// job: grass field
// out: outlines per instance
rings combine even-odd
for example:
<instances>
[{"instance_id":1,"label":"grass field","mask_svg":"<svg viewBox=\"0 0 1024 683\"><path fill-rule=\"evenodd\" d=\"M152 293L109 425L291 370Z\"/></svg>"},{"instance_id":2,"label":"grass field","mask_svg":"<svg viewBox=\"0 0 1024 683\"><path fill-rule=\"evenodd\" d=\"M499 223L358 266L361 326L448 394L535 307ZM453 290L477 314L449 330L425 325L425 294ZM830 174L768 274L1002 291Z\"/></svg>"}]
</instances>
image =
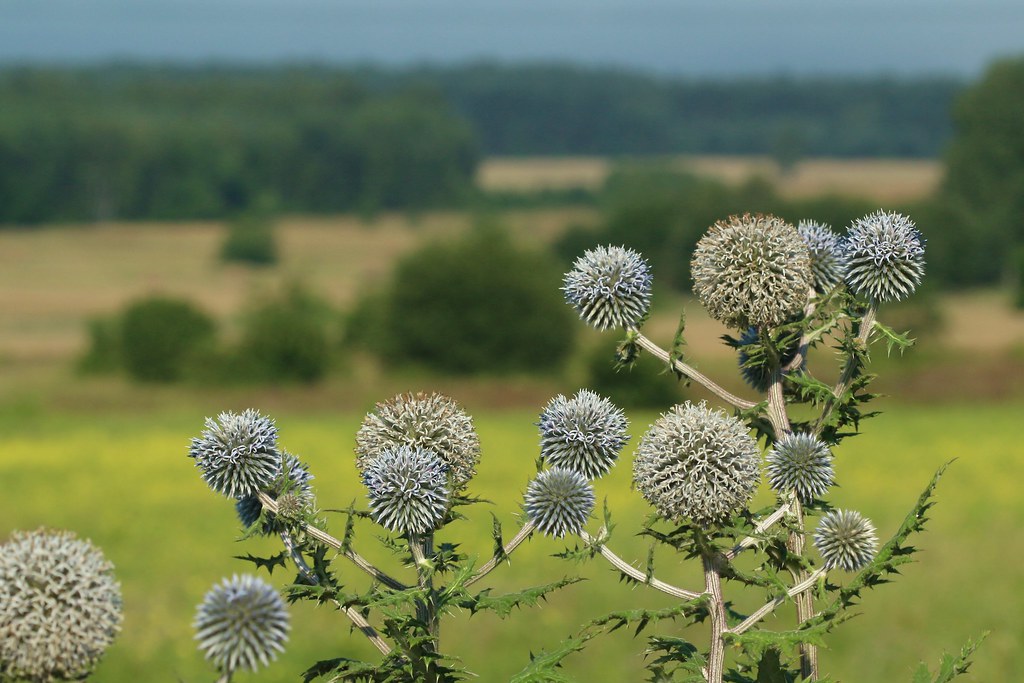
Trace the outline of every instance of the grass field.
<instances>
[{"instance_id":1,"label":"grass field","mask_svg":"<svg viewBox=\"0 0 1024 683\"><path fill-rule=\"evenodd\" d=\"M753 177L760 177L774 182L783 196L800 197L834 194L863 197L879 201L901 201L919 199L934 191L940 181L942 168L939 162L930 160L878 159L807 159L800 161L789 173L782 173L776 163L768 157L700 156L682 156L665 159L669 167L715 178L731 184L739 184ZM577 188L598 189L617 164L629 161L598 157L569 157L529 158L495 158L485 160L478 171L478 184L486 189L512 191L562 190Z\"/></svg>"},{"instance_id":2,"label":"grass field","mask_svg":"<svg viewBox=\"0 0 1024 683\"><path fill-rule=\"evenodd\" d=\"M995 406L902 407L864 424L864 434L846 442L838 452L834 505L859 509L875 521L883 538L893 531L939 464L957 458L941 484L927 533L915 542L923 551L897 582L870 593L856 611L864 614L841 628L822 657L824 670L844 681L909 681L911 669L921 659L932 661L967 638L991 630L969 681L1012 681L1024 667L1019 641L1024 629L1024 571L1014 552L1024 544L1024 504L1018 490L1024 471L1024 447L1017 435L1022 404ZM212 680L212 674L192 645L190 625L196 603L217 579L251 566L231 557L273 547L260 541L237 544L238 530L230 502L208 491L186 456L189 438L202 429L202 409L183 409L155 414L105 417L5 412L0 415L0 539L16 528L69 527L103 547L118 569L126 604L125 630L103 662L94 680L115 683L145 680ZM565 544L536 537L515 554L511 566L496 571L488 582L498 592L579 573L589 580L558 593L548 603L502 622L487 616L456 615L445 624L444 649L459 656L484 681L505 681L535 652L606 611L640 605L665 606L660 594L620 584L603 564L575 566L549 556ZM449 536L471 554L489 554L489 513L493 509L510 534L537 448L533 411L477 413L484 455L471 491L495 502L472 511L472 520L454 525ZM321 506L344 506L363 497L350 455L358 413L281 412L276 415L284 445L310 462ZM285 681L316 659L342 655L373 657L372 651L334 613L299 604L293 608L294 627L287 655L261 676L239 676L237 680ZM567 663L567 672L580 680L625 681L641 679L643 642L623 632L603 639ZM607 499L619 524L613 545L623 556L642 562L646 546L631 535L647 507L629 487L630 447L621 464L598 485L598 496ZM697 587L697 568L659 552L657 573L667 580ZM363 527L356 542L360 551L399 573L405 571L375 550L375 530ZM634 432L640 433L653 415L631 414ZM341 573L363 588L363 579L339 559ZM273 581L281 586L290 575L275 572ZM738 603L749 608L761 597L755 595ZM669 624L653 632L674 632Z\"/></svg>"}]
</instances>

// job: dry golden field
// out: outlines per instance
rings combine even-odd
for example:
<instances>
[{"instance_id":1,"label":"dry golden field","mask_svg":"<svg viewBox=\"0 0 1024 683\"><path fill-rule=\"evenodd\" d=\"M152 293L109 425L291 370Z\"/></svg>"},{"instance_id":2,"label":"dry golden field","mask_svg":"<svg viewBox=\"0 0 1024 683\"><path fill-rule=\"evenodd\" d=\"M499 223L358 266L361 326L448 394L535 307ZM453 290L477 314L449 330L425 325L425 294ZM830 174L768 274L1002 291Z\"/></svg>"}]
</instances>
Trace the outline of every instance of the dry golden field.
<instances>
[{"instance_id":1,"label":"dry golden field","mask_svg":"<svg viewBox=\"0 0 1024 683\"><path fill-rule=\"evenodd\" d=\"M941 164L930 160L878 159L808 159L801 161L789 174L782 174L777 164L768 157L704 156L679 156L664 160L670 167L716 178L728 183L740 183L753 177L761 177L776 183L781 193L789 197L807 197L830 193L863 197L880 201L894 201L916 199L927 195L937 187L941 176ZM521 191L550 189L559 190L578 188L593 189L599 187L611 172L617 160L601 157L553 157L549 158L494 158L486 160L479 169L478 182L484 189Z\"/></svg>"}]
</instances>

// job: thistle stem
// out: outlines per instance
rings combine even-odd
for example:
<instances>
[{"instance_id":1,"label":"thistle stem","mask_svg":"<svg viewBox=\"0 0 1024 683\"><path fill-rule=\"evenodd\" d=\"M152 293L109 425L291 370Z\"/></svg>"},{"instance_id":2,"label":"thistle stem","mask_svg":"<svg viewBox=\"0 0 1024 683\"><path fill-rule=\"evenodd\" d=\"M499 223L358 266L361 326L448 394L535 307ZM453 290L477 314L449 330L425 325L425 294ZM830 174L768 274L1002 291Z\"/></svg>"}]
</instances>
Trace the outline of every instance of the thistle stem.
<instances>
[{"instance_id":1,"label":"thistle stem","mask_svg":"<svg viewBox=\"0 0 1024 683\"><path fill-rule=\"evenodd\" d=\"M417 601L417 617L426 625L428 632L433 640L435 652L437 650L440 624L437 606L437 596L433 584L433 569L432 565L433 549L433 532L425 534L409 533L408 538L410 550L416 566L419 587L427 594L425 600Z\"/></svg>"},{"instance_id":2,"label":"thistle stem","mask_svg":"<svg viewBox=\"0 0 1024 683\"><path fill-rule=\"evenodd\" d=\"M805 579L792 587L784 594L773 599L760 608L735 627L726 630L727 633L736 634L741 634L748 630L789 598L797 597L815 585L818 579L827 573L827 569L819 568Z\"/></svg>"},{"instance_id":3,"label":"thistle stem","mask_svg":"<svg viewBox=\"0 0 1024 683\"><path fill-rule=\"evenodd\" d=\"M737 397L688 364L678 359L672 359L668 353L634 328L628 328L628 331L635 334L638 345L665 363L671 363L676 370L690 379L700 384L726 402L742 410L748 410L754 407L756 403Z\"/></svg>"},{"instance_id":4,"label":"thistle stem","mask_svg":"<svg viewBox=\"0 0 1024 683\"><path fill-rule=\"evenodd\" d=\"M804 553L805 539L804 518L802 506L798 496L793 491L793 512L796 523L796 529L790 533L787 545L789 552L802 557ZM800 645L801 659L801 673L804 679L811 681L817 680L818 674L818 654L816 645L804 643ZM813 596L807 592L801 592L795 598L798 623L802 624L814 615ZM797 585L802 585L809 577L803 569L791 571L793 578Z\"/></svg>"},{"instance_id":5,"label":"thistle stem","mask_svg":"<svg viewBox=\"0 0 1024 683\"><path fill-rule=\"evenodd\" d=\"M797 350L793 358L782 368L783 372L788 372L802 367L807 355L813 336L809 330L802 334L797 346ZM816 309L815 296L815 289L811 287L808 294L808 302L804 309L804 319L807 320L813 315Z\"/></svg>"},{"instance_id":6,"label":"thistle stem","mask_svg":"<svg viewBox=\"0 0 1024 683\"><path fill-rule=\"evenodd\" d=\"M753 545L759 540L759 535L762 534L791 511L791 503L785 502L776 510L757 524L751 535L747 536L740 541L731 549L724 554L726 560L732 560L742 552Z\"/></svg>"},{"instance_id":7,"label":"thistle stem","mask_svg":"<svg viewBox=\"0 0 1024 683\"><path fill-rule=\"evenodd\" d=\"M826 422L841 397L850 387L855 377L857 369L857 363L851 358L847 359L843 371L832 392L832 396L824 408L821 416L815 426L813 432L816 436L821 434ZM860 321L856 341L859 346L866 349L877 316L878 306L876 301L872 299Z\"/></svg>"},{"instance_id":8,"label":"thistle stem","mask_svg":"<svg viewBox=\"0 0 1024 683\"><path fill-rule=\"evenodd\" d=\"M535 529L535 524L531 521L527 521L520 529L514 537L504 544L500 555L495 555L483 565L478 571L465 581L464 586L467 587L481 579L497 567L500 562L505 559L531 535Z\"/></svg>"},{"instance_id":9,"label":"thistle stem","mask_svg":"<svg viewBox=\"0 0 1024 683\"><path fill-rule=\"evenodd\" d=\"M725 648L724 635L726 628L726 617L719 564L720 558L705 551L702 556L705 578L705 593L711 596L709 603L709 612L712 623L712 630L706 671L707 683L722 683L724 672L724 660Z\"/></svg>"},{"instance_id":10,"label":"thistle stem","mask_svg":"<svg viewBox=\"0 0 1024 683\"><path fill-rule=\"evenodd\" d=\"M326 532L308 523L302 523L302 528L311 538L337 550L359 568L384 585L395 590L405 590L409 587L398 581L376 567L350 548L345 548L343 543ZM264 491L258 491L257 496L261 504L272 513L277 514L278 510L277 502Z\"/></svg>"},{"instance_id":11,"label":"thistle stem","mask_svg":"<svg viewBox=\"0 0 1024 683\"><path fill-rule=\"evenodd\" d=\"M651 576L631 565L616 554L605 545L582 529L579 534L584 542L593 544L601 554L615 569L638 582L672 596L688 600L696 599L703 594L686 590L672 585ZM606 531L602 527L601 536Z\"/></svg>"},{"instance_id":12,"label":"thistle stem","mask_svg":"<svg viewBox=\"0 0 1024 683\"><path fill-rule=\"evenodd\" d=\"M353 623L359 631L363 633L378 650L385 656L391 653L391 648L388 644L369 623L359 611L350 606L346 606L336 600L334 602ZM297 569L311 585L319 585L320 582L299 551L290 534L283 530L280 534L283 543Z\"/></svg>"}]
</instances>

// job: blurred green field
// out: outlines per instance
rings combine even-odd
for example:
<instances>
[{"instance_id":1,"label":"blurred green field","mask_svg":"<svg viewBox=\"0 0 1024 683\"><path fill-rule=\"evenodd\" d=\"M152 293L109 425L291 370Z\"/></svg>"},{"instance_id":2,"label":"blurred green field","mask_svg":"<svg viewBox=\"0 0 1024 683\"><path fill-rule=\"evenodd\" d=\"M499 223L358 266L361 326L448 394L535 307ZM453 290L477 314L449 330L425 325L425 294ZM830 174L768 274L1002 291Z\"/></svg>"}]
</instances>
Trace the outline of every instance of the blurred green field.
<instances>
[{"instance_id":1,"label":"blurred green field","mask_svg":"<svg viewBox=\"0 0 1024 683\"><path fill-rule=\"evenodd\" d=\"M866 595L859 617L842 626L822 656L823 670L844 681L909 681L918 660L936 661L942 650L957 649L965 639L992 630L967 681L1009 681L1024 672L1024 654L1018 646L1024 634L1024 569L1016 553L1024 546L1024 502L1018 489L1024 476L1024 447L1017 433L1024 404L899 406L864 424L865 434L847 441L837 452L837 473L841 486L831 499L836 506L857 508L874 520L883 538L891 534L938 466L957 457L940 485L929 532L916 543L923 551L898 582ZM7 408L0 419L0 539L14 529L69 528L99 544L116 565L126 602L124 631L96 671L96 682L212 680L213 674L192 645L190 624L196 604L214 581L252 566L231 557L273 547L261 541L236 543L239 531L230 502L208 491L186 456L189 438L202 430L202 408L102 416ZM556 593L544 606L514 615L509 621L460 613L445 622L441 645L486 681L505 681L528 661L529 656L606 611L640 605L667 605L660 594L620 584L603 563L577 566L549 556L565 544L535 537L486 581L498 592L578 573L589 580ZM472 520L451 526L445 537L472 554L488 555L491 509L513 534L521 493L532 470L536 451L535 412L478 412L483 458L471 492L494 501L470 510ZM275 412L283 445L310 462L322 507L345 506L363 495L351 460L359 413ZM373 651L333 612L301 604L293 608L293 629L287 655L261 674L237 676L238 681L287 681L315 660L342 655L373 657ZM566 672L580 680L629 681L642 679L643 641L618 631L567 661ZM642 562L647 546L632 535L647 507L629 487L630 447L622 463L598 485L598 496L607 498L619 525L612 545L622 556ZM664 579L697 588L699 569L659 553L658 574ZM406 571L376 551L375 530L366 525L357 536L357 549L398 573ZM337 567L360 589L367 584L341 559ZM634 433L642 432L653 414L631 414ZM285 584L291 574L275 572L274 583ZM741 609L760 599L755 595L739 602ZM668 624L651 632L674 631Z\"/></svg>"}]
</instances>

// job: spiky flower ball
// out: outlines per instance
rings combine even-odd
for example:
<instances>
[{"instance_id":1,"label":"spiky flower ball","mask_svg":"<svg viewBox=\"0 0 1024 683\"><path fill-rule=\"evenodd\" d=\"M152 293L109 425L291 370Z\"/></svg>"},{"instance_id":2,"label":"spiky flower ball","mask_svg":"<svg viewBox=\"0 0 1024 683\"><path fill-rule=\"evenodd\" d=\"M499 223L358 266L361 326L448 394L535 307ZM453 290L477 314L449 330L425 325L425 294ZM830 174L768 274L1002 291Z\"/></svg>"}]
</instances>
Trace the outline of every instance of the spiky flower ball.
<instances>
[{"instance_id":1,"label":"spiky flower ball","mask_svg":"<svg viewBox=\"0 0 1024 683\"><path fill-rule=\"evenodd\" d=\"M541 456L551 466L565 468L582 474L588 480L603 476L615 464L619 453L629 438L626 432L628 422L624 413L607 399L590 390L582 389L570 399L560 394L550 401L540 416Z\"/></svg>"},{"instance_id":2,"label":"spiky flower ball","mask_svg":"<svg viewBox=\"0 0 1024 683\"><path fill-rule=\"evenodd\" d=\"M737 419L701 404L686 402L661 415L641 439L634 464L633 477L635 486L647 501L652 504L663 517L674 520L688 518L698 525L706 527L725 521L749 502L759 481L760 450L744 424Z\"/></svg>"},{"instance_id":3,"label":"spiky flower ball","mask_svg":"<svg viewBox=\"0 0 1024 683\"><path fill-rule=\"evenodd\" d=\"M565 274L562 290L568 304L572 306L586 323L600 330L637 326L647 313L650 303L652 280L648 264L639 253L624 247L600 246L586 252L576 260L572 270Z\"/></svg>"},{"instance_id":4,"label":"spiky flower ball","mask_svg":"<svg viewBox=\"0 0 1024 683\"><path fill-rule=\"evenodd\" d=\"M832 230L830 226L813 221L803 220L798 223L797 229L801 238L807 246L810 254L812 271L815 289L819 292L827 292L843 281L846 269L846 260L842 241L839 235Z\"/></svg>"},{"instance_id":5,"label":"spiky flower ball","mask_svg":"<svg viewBox=\"0 0 1024 683\"><path fill-rule=\"evenodd\" d=\"M449 495L447 466L433 451L405 446L385 450L368 464L363 474L363 480L368 490L371 513L375 521L391 531L422 534L434 530L443 519L448 509Z\"/></svg>"},{"instance_id":6,"label":"spiky flower ball","mask_svg":"<svg viewBox=\"0 0 1024 683\"><path fill-rule=\"evenodd\" d=\"M400 394L385 402L377 403L375 412L367 414L356 436L357 468L365 475L369 464L386 450L404 446L432 451L446 464L451 492L459 491L475 474L475 468L480 456L480 443L471 418L452 398L436 393Z\"/></svg>"},{"instance_id":7,"label":"spiky flower ball","mask_svg":"<svg viewBox=\"0 0 1024 683\"><path fill-rule=\"evenodd\" d=\"M838 567L847 571L855 571L864 567L873 559L877 546L877 538L875 529L869 520L856 511L834 510L825 515L820 521L814 535L814 543L822 557L826 568L830 569Z\"/></svg>"},{"instance_id":8,"label":"spiky flower ball","mask_svg":"<svg viewBox=\"0 0 1024 683\"><path fill-rule=\"evenodd\" d=\"M846 281L854 292L866 295L879 302L901 300L914 292L924 273L924 239L911 220L900 213L879 211L855 221L849 230L845 240L845 257L848 263Z\"/></svg>"},{"instance_id":9,"label":"spiky flower ball","mask_svg":"<svg viewBox=\"0 0 1024 683\"><path fill-rule=\"evenodd\" d=\"M310 473L308 465L290 453L283 452L281 471L265 490L280 503L285 496L289 496L293 501L307 508L313 506L314 496L309 482L315 477ZM262 512L262 505L256 495L250 495L236 502L236 511L243 526L247 528L256 523ZM272 515L268 515L259 531L265 535L274 534L286 528L287 524L283 524Z\"/></svg>"},{"instance_id":10,"label":"spiky flower ball","mask_svg":"<svg viewBox=\"0 0 1024 683\"><path fill-rule=\"evenodd\" d=\"M205 428L200 437L192 439L188 456L195 460L195 465L202 470L202 478L213 490L232 498L241 499L253 495L270 486L280 473L282 465L282 456L277 445L278 432L272 420L249 408L241 414L228 412L222 413L216 419L206 418Z\"/></svg>"},{"instance_id":11,"label":"spiky flower ball","mask_svg":"<svg viewBox=\"0 0 1024 683\"><path fill-rule=\"evenodd\" d=\"M0 547L0 680L19 680L46 681L83 679L88 675L120 630L122 622L122 601L120 587L113 574L113 566L98 548L66 531L41 530L31 532L14 532L9 540Z\"/></svg>"},{"instance_id":12,"label":"spiky flower ball","mask_svg":"<svg viewBox=\"0 0 1024 683\"><path fill-rule=\"evenodd\" d=\"M227 674L243 669L254 671L261 665L266 666L284 649L290 627L288 614L284 601L273 587L261 579L251 575L236 575L229 579L225 578L208 592L199 606L193 625L198 646L208 660L220 671Z\"/></svg>"},{"instance_id":13,"label":"spiky flower ball","mask_svg":"<svg viewBox=\"0 0 1024 683\"><path fill-rule=\"evenodd\" d=\"M745 214L717 222L699 241L691 263L695 294L712 317L733 328L742 329L752 326L775 327L801 311L813 282L809 250L794 226L775 216Z\"/></svg>"},{"instance_id":14,"label":"spiky flower ball","mask_svg":"<svg viewBox=\"0 0 1024 683\"><path fill-rule=\"evenodd\" d=\"M595 497L593 489L585 477L578 472L559 467L554 467L540 472L529 484L525 496L525 510L528 518L544 534L557 537L578 533L592 513L595 503Z\"/></svg>"},{"instance_id":15,"label":"spiky flower ball","mask_svg":"<svg viewBox=\"0 0 1024 683\"><path fill-rule=\"evenodd\" d=\"M791 433L778 440L767 456L766 474L771 487L780 494L795 491L800 500L807 502L824 494L834 483L833 457L827 445L812 434L798 433Z\"/></svg>"}]
</instances>

